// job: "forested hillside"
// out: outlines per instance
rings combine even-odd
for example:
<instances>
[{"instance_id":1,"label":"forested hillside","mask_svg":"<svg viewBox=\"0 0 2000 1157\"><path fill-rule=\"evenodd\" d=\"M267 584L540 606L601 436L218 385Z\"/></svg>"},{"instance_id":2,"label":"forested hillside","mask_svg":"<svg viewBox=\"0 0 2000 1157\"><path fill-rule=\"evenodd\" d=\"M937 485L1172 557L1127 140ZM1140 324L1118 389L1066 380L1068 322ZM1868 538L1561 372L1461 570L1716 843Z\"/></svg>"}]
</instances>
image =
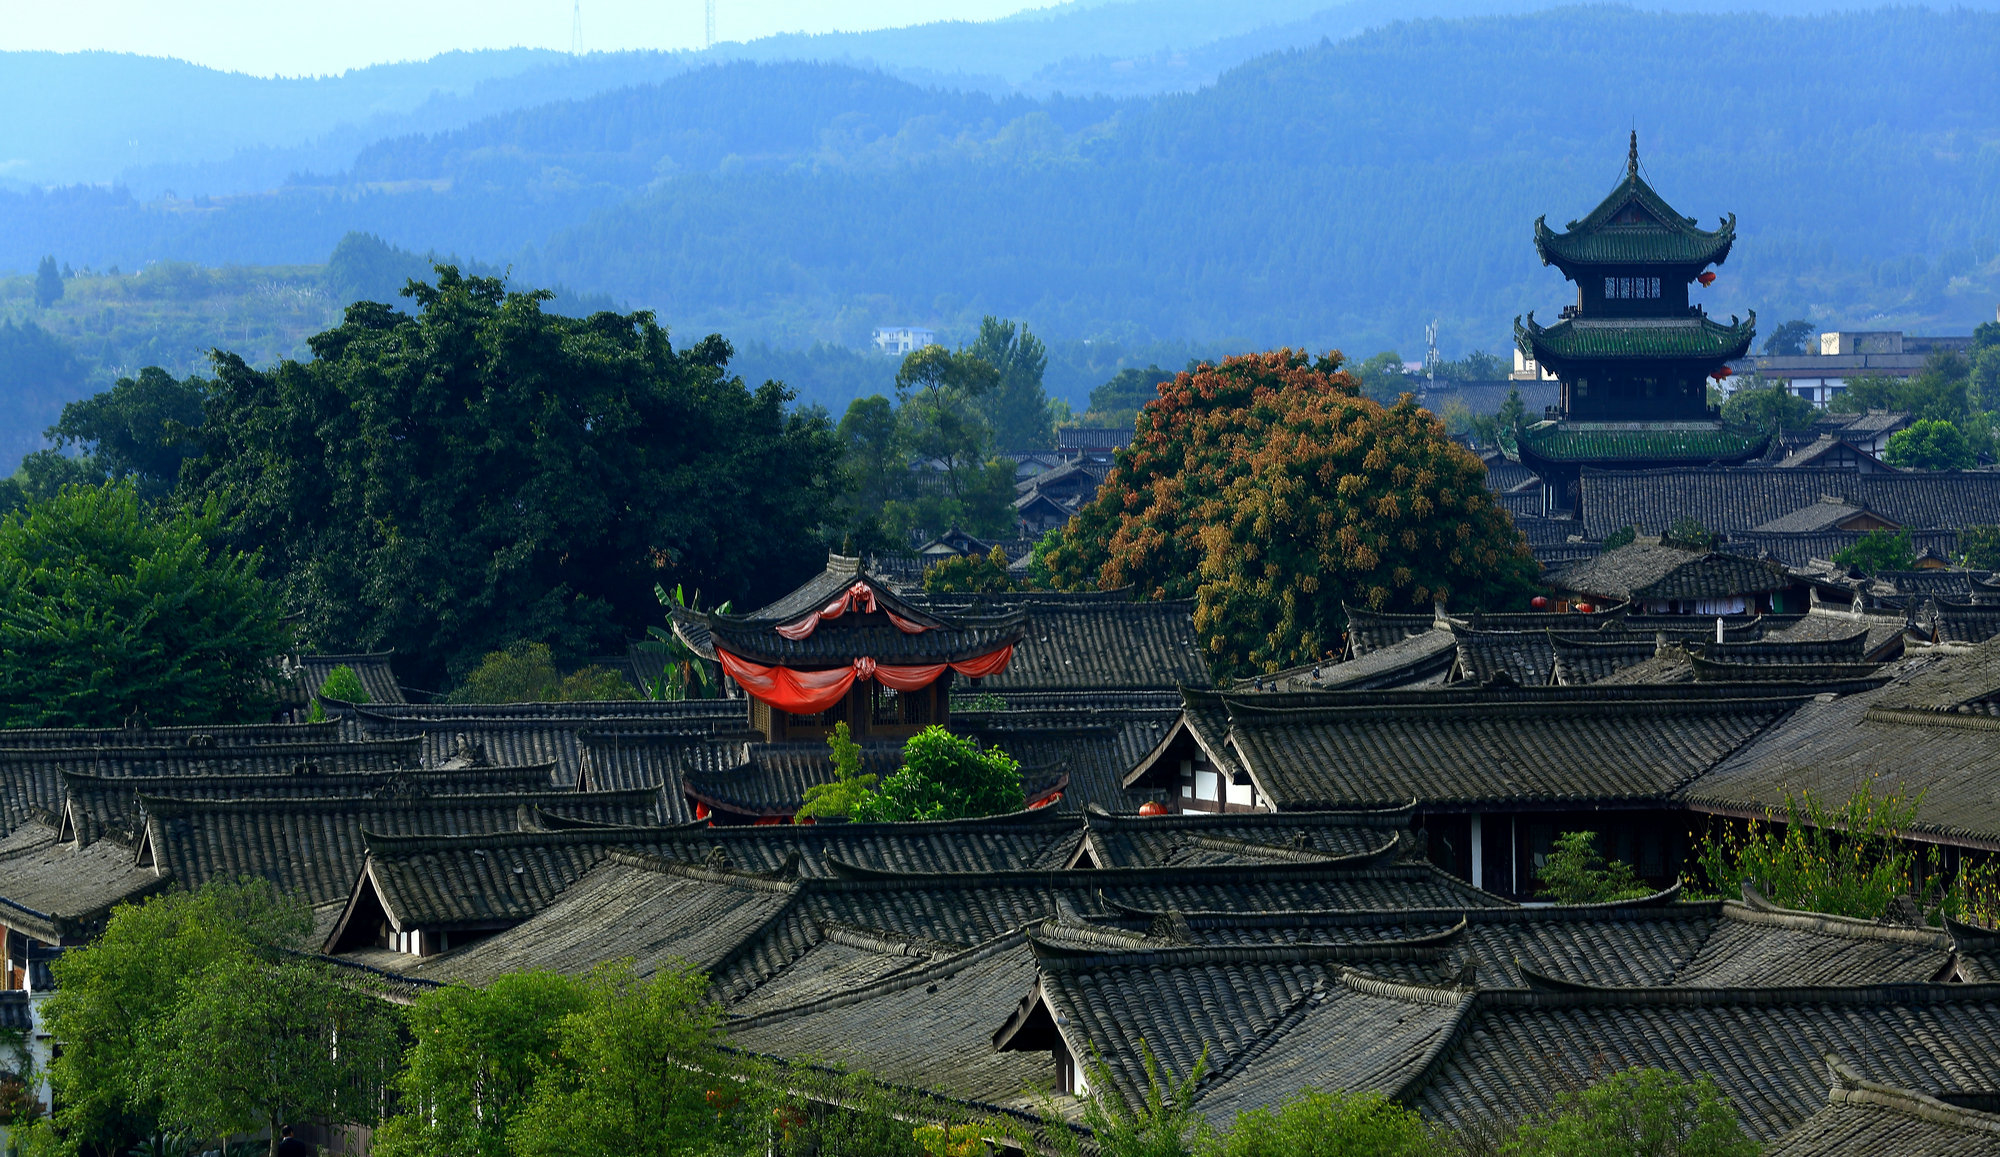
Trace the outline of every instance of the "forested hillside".
<instances>
[{"instance_id":1,"label":"forested hillside","mask_svg":"<svg viewBox=\"0 0 2000 1157\"><path fill-rule=\"evenodd\" d=\"M1531 222L1545 213L1556 226L1590 208L1620 175L1627 131L1638 128L1645 173L1674 204L1708 222L1734 211L1741 241L1704 301L1712 313L1965 333L2000 301L2000 73L2000 14L1903 9L1804 17L1662 14L1599 6L1519 16L1417 21L1250 61L1201 91L1153 98L1034 98L919 86L877 71L829 64L739 62L486 117L451 131L379 139L342 171L305 175L254 197L151 199L115 187L0 194L0 269L30 270L47 253L78 267L140 269L153 260L252 266L321 263L350 232L374 233L409 253L455 253L532 283L569 285L595 302L653 309L678 337L724 332L752 364L834 409L884 376L859 350L878 324L923 324L964 342L986 314L1022 320L1051 347L1050 390L1078 406L1099 371L1281 343L1416 355L1425 323L1439 318L1445 354L1507 349L1514 315L1561 306L1566 287L1532 255Z\"/></svg>"}]
</instances>

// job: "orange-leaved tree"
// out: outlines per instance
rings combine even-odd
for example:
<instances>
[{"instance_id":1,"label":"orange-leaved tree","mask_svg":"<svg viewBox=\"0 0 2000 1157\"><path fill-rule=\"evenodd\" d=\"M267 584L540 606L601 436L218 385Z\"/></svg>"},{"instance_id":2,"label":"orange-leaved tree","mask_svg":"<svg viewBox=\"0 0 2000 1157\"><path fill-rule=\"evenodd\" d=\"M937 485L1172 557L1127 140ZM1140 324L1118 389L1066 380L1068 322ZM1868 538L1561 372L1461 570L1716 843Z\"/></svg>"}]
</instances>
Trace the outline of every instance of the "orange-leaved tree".
<instances>
[{"instance_id":1,"label":"orange-leaved tree","mask_svg":"<svg viewBox=\"0 0 2000 1157\"><path fill-rule=\"evenodd\" d=\"M1140 411L1131 447L1119 451L1102 489L1040 555L1055 585L1070 589L1134 587L1139 597L1196 599L1195 621L1217 676L1265 672L1321 658L1336 647L1344 624L1343 602L1381 611L1425 611L1438 599L1457 609L1518 605L1531 591L1538 569L1525 541L1487 488L1484 466L1407 396L1388 408L1365 398L1335 352L1319 359L1288 349L1203 364L1159 386L1159 397Z\"/></svg>"}]
</instances>

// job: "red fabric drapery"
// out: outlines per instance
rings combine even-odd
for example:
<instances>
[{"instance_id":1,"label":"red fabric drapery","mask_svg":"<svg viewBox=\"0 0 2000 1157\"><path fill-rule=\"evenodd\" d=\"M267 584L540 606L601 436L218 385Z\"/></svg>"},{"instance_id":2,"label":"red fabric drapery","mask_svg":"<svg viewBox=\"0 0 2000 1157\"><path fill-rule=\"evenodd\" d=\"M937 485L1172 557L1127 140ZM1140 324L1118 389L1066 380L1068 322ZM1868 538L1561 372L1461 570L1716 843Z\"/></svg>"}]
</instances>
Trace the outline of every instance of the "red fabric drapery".
<instances>
[{"instance_id":1,"label":"red fabric drapery","mask_svg":"<svg viewBox=\"0 0 2000 1157\"><path fill-rule=\"evenodd\" d=\"M948 668L972 678L986 677L1004 671L1012 657L1012 643L995 651L959 662L901 666L878 665L871 657L857 658L849 667L802 672L785 667L756 664L719 648L716 654L726 673L751 695L777 709L800 715L819 713L843 699L855 681L872 679L898 691L914 691L929 686Z\"/></svg>"},{"instance_id":2,"label":"red fabric drapery","mask_svg":"<svg viewBox=\"0 0 2000 1157\"><path fill-rule=\"evenodd\" d=\"M921 633L930 629L879 607L874 590L864 582L857 581L839 596L817 611L796 622L773 628L782 637L795 641L802 640L812 635L822 621L838 618L850 610L857 609L863 613L872 613L881 609L898 629L909 634Z\"/></svg>"}]
</instances>

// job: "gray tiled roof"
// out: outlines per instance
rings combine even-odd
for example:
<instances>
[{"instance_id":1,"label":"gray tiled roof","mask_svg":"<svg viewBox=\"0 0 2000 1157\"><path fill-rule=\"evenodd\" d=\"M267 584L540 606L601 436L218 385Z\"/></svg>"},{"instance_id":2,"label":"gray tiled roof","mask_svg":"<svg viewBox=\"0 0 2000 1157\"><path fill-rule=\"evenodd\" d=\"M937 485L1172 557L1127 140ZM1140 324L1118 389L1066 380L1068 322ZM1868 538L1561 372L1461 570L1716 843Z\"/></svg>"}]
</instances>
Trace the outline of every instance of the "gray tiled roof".
<instances>
[{"instance_id":1,"label":"gray tiled roof","mask_svg":"<svg viewBox=\"0 0 2000 1157\"><path fill-rule=\"evenodd\" d=\"M1600 597L1641 600L1699 599L1765 593L1792 585L1782 569L1763 561L1725 553L1687 551L1668 546L1633 544L1566 567L1550 576L1549 583L1556 588Z\"/></svg>"},{"instance_id":2,"label":"gray tiled roof","mask_svg":"<svg viewBox=\"0 0 2000 1157\"><path fill-rule=\"evenodd\" d=\"M1754 556L1768 555L1771 559L1791 567L1803 567L1813 560L1831 560L1835 555L1859 542L1867 532L1834 530L1803 532L1771 532L1762 530L1730 531L1724 539L1724 547L1733 552ZM1958 552L1958 531L1954 529L1920 529L1907 531L1914 553L1933 551L1945 557L1955 557Z\"/></svg>"},{"instance_id":3,"label":"gray tiled roof","mask_svg":"<svg viewBox=\"0 0 2000 1157\"><path fill-rule=\"evenodd\" d=\"M1749 1135L1766 1141L1798 1126L1826 1103L1826 1081L1811 1063L1828 1052L1869 1058L1876 1074L1901 1086L1944 1091L1990 1091L2000 1067L2000 985L1900 985L1857 988L1726 989L1648 988L1578 992L1480 992L1452 1038L1451 1048L1422 1083L1402 1096L1427 1116L1457 1124L1503 1119L1544 1108L1563 1087L1579 1087L1607 1071L1651 1065L1688 1075L1705 1072L1730 1097Z\"/></svg>"},{"instance_id":4,"label":"gray tiled roof","mask_svg":"<svg viewBox=\"0 0 2000 1157\"><path fill-rule=\"evenodd\" d=\"M647 976L672 961L685 961L705 970L714 970L792 901L794 887L783 882L759 880L739 873L716 873L690 865L613 851L530 921L461 950L421 962L406 972L417 977L481 985L510 972L538 969L580 974L607 958L630 957L638 974Z\"/></svg>"},{"instance_id":5,"label":"gray tiled roof","mask_svg":"<svg viewBox=\"0 0 2000 1157\"><path fill-rule=\"evenodd\" d=\"M1755 532L1821 532L1836 529L1838 523L1859 515L1870 514L1867 508L1838 497L1827 496L1817 503L1785 514L1750 529Z\"/></svg>"},{"instance_id":6,"label":"gray tiled roof","mask_svg":"<svg viewBox=\"0 0 2000 1157\"><path fill-rule=\"evenodd\" d=\"M99 932L112 907L169 886L173 881L137 864L131 844L106 840L90 842L57 841L55 829L32 823L19 831L4 854L0 854L0 922L52 944L82 938Z\"/></svg>"},{"instance_id":7,"label":"gray tiled roof","mask_svg":"<svg viewBox=\"0 0 2000 1157\"><path fill-rule=\"evenodd\" d=\"M1749 468L1695 468L1642 471L1582 471L1580 497L1589 537L1598 539L1629 524L1650 535L1663 532L1681 517L1691 517L1712 532L1724 533L1747 530L1820 503L1825 496L1839 497L1874 511L1901 526L1915 528L1952 528L2000 523L2000 473L1970 472L1861 474L1851 470L1806 468L1779 470Z\"/></svg>"},{"instance_id":8,"label":"gray tiled roof","mask_svg":"<svg viewBox=\"0 0 2000 1157\"><path fill-rule=\"evenodd\" d=\"M485 767L442 770L407 768L390 771L311 773L141 776L105 776L63 772L65 793L70 800L82 802L92 821L127 834L135 833L138 816L136 798L142 794L187 799L374 798L389 799L442 795L511 793L545 791L551 786L549 765L522 767Z\"/></svg>"},{"instance_id":9,"label":"gray tiled roof","mask_svg":"<svg viewBox=\"0 0 2000 1157\"><path fill-rule=\"evenodd\" d=\"M1829 1058L1827 1106L1764 1149L1764 1157L2000 1157L2000 1115L1949 1103L1919 1092L1870 1081L1838 1058Z\"/></svg>"},{"instance_id":10,"label":"gray tiled roof","mask_svg":"<svg viewBox=\"0 0 2000 1157\"><path fill-rule=\"evenodd\" d=\"M1701 657L1717 662L1745 664L1857 663L1865 657L1869 632L1864 624L1855 624L1846 635L1827 638L1803 638L1782 633L1756 640L1715 642L1709 639L1695 645Z\"/></svg>"},{"instance_id":11,"label":"gray tiled roof","mask_svg":"<svg viewBox=\"0 0 2000 1157\"><path fill-rule=\"evenodd\" d=\"M1193 625L1191 601L1133 602L1129 591L1068 593L1026 592L998 595L931 595L923 603L945 614L991 615L1017 610L1026 615L1025 632L1006 671L978 682L979 689L1002 693L1024 691L1153 689L1170 690L1182 685L1207 686L1210 680Z\"/></svg>"},{"instance_id":12,"label":"gray tiled roof","mask_svg":"<svg viewBox=\"0 0 2000 1157\"><path fill-rule=\"evenodd\" d=\"M1096 867L1160 867L1208 863L1272 863L1300 853L1329 858L1375 854L1395 845L1397 836L1409 827L1409 808L1380 811L1303 813L1183 813L1152 817L1091 812L1084 815L1084 847Z\"/></svg>"},{"instance_id":13,"label":"gray tiled roof","mask_svg":"<svg viewBox=\"0 0 2000 1157\"><path fill-rule=\"evenodd\" d=\"M1517 686L1541 686L1550 682L1553 665L1553 657L1549 634L1544 630L1518 631L1480 631L1453 625L1452 632L1457 650L1459 678L1487 684L1503 677Z\"/></svg>"},{"instance_id":14,"label":"gray tiled roof","mask_svg":"<svg viewBox=\"0 0 2000 1157\"><path fill-rule=\"evenodd\" d=\"M1811 702L1684 788L1681 797L1700 810L1759 815L1784 805L1786 795L1807 791L1831 805L1847 799L1865 783L1880 794L1900 787L1913 797L1919 794L1916 828L1949 841L2000 849L2000 801L1991 788L2000 778L2000 723L1982 703L2000 692L2000 641L1981 645L1968 654L1913 657L1885 669L1895 680L1878 689Z\"/></svg>"},{"instance_id":15,"label":"gray tiled roof","mask_svg":"<svg viewBox=\"0 0 2000 1157\"><path fill-rule=\"evenodd\" d=\"M305 701L309 702L336 668L346 665L354 671L368 695L368 702L380 704L400 704L406 701L402 688L391 667L392 650L387 652L340 655L301 655L298 659Z\"/></svg>"},{"instance_id":16,"label":"gray tiled roof","mask_svg":"<svg viewBox=\"0 0 2000 1157\"><path fill-rule=\"evenodd\" d=\"M139 797L146 816L144 839L157 866L190 888L214 879L248 875L264 877L315 905L346 898L365 858L364 832L417 835L472 834L512 830L538 809L564 817L627 825L653 822L657 814L657 791L586 793L552 792L497 795L440 796L411 800L301 799L224 801Z\"/></svg>"},{"instance_id":17,"label":"gray tiled roof","mask_svg":"<svg viewBox=\"0 0 2000 1157\"><path fill-rule=\"evenodd\" d=\"M1558 634L1552 630L1549 634L1556 683L1564 685L1583 685L1600 681L1652 658L1658 653L1657 639L1635 633L1618 632L1610 636Z\"/></svg>"},{"instance_id":18,"label":"gray tiled roof","mask_svg":"<svg viewBox=\"0 0 2000 1157\"><path fill-rule=\"evenodd\" d=\"M1441 683L1450 672L1457 657L1457 642L1449 630L1432 630L1415 634L1347 660L1307 664L1257 677L1254 682L1275 690L1318 689L1381 689ZM1229 690L1242 691L1252 689L1252 680L1237 679Z\"/></svg>"},{"instance_id":19,"label":"gray tiled roof","mask_svg":"<svg viewBox=\"0 0 2000 1157\"><path fill-rule=\"evenodd\" d=\"M1944 600L1935 600L1932 609L1932 616L1940 642L1972 644L1982 643L2000 634L2000 605L1957 604Z\"/></svg>"},{"instance_id":20,"label":"gray tiled roof","mask_svg":"<svg viewBox=\"0 0 2000 1157\"><path fill-rule=\"evenodd\" d=\"M1731 988L1784 985L1827 986L1932 982L1948 969L1954 956L1950 938L1942 929L1889 927L1879 922L1747 906L1732 902L1724 906L1723 918L1688 965L1677 973L1673 983L1702 987Z\"/></svg>"},{"instance_id":21,"label":"gray tiled roof","mask_svg":"<svg viewBox=\"0 0 2000 1157\"><path fill-rule=\"evenodd\" d=\"M1426 808L1494 801L1533 803L1662 800L1794 709L1810 692L1773 690L1741 695L1693 686L1666 689L1585 687L1313 694L1220 697L1230 719L1229 742L1264 794L1282 810L1397 806L1415 798Z\"/></svg>"},{"instance_id":22,"label":"gray tiled roof","mask_svg":"<svg viewBox=\"0 0 2000 1157\"><path fill-rule=\"evenodd\" d=\"M1436 628L1438 623L1435 615L1381 613L1343 604L1347 620L1348 645L1354 657L1362 657L1374 650L1380 649L1407 638L1423 634Z\"/></svg>"},{"instance_id":23,"label":"gray tiled roof","mask_svg":"<svg viewBox=\"0 0 2000 1157\"><path fill-rule=\"evenodd\" d=\"M1074 813L1094 803L1109 810L1129 810L1152 796L1124 788L1125 779L1165 737L1179 715L1177 696L1174 706L1090 706L1086 703L1064 704L1058 709L1019 708L1010 710L954 713L953 729L1008 752L1026 768L1050 771L1059 768L1069 778L1056 810Z\"/></svg>"},{"instance_id":24,"label":"gray tiled roof","mask_svg":"<svg viewBox=\"0 0 2000 1157\"><path fill-rule=\"evenodd\" d=\"M0 749L43 747L61 748L210 746L233 747L255 744L332 742L339 738L339 723L330 721L314 724L263 724L161 727L0 729Z\"/></svg>"},{"instance_id":25,"label":"gray tiled roof","mask_svg":"<svg viewBox=\"0 0 2000 1157\"><path fill-rule=\"evenodd\" d=\"M794 1009L767 1012L731 1023L728 1030L733 1044L759 1053L843 1064L894 1084L935 1089L977 1103L1033 1110L1036 1102L1029 1090L1051 1086L1056 1074L1048 1052L996 1052L990 1043L995 1028L1034 980L1037 968L1019 933L1013 933L966 951Z\"/></svg>"}]
</instances>

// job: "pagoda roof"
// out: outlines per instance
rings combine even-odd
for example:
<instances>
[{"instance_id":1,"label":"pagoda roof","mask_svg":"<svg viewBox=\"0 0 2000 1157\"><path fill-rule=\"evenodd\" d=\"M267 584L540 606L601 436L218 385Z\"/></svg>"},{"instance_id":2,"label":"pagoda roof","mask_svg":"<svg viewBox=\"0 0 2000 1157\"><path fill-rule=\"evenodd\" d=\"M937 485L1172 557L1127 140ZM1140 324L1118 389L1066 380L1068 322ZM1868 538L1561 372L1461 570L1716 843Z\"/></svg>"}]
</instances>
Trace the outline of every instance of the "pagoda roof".
<instances>
[{"instance_id":1,"label":"pagoda roof","mask_svg":"<svg viewBox=\"0 0 2000 1157\"><path fill-rule=\"evenodd\" d=\"M753 662L799 668L842 666L862 655L886 663L953 662L984 655L1022 640L1026 615L1018 608L996 608L994 613L966 615L941 614L900 596L887 582L869 572L858 560L831 555L826 571L783 599L748 616L710 612L698 616L706 628L707 644Z\"/></svg>"},{"instance_id":2,"label":"pagoda roof","mask_svg":"<svg viewBox=\"0 0 2000 1157\"><path fill-rule=\"evenodd\" d=\"M1567 224L1565 233L1555 233L1541 217L1535 222L1535 244L1544 264L1556 265L1571 279L1582 266L1674 265L1695 268L1724 262L1734 241L1735 215L1726 216L1715 231L1700 230L1694 218L1681 216L1639 175L1636 136L1633 132L1625 179L1590 213Z\"/></svg>"},{"instance_id":3,"label":"pagoda roof","mask_svg":"<svg viewBox=\"0 0 2000 1157\"><path fill-rule=\"evenodd\" d=\"M1742 462L1761 454L1770 437L1755 429L1717 422L1585 423L1547 421L1520 429L1515 434L1525 460L1550 464L1618 461L1689 465Z\"/></svg>"},{"instance_id":4,"label":"pagoda roof","mask_svg":"<svg viewBox=\"0 0 2000 1157\"><path fill-rule=\"evenodd\" d=\"M1516 342L1522 351L1562 373L1567 365L1580 361L1677 360L1712 366L1745 356L1755 335L1755 312L1740 321L1733 317L1727 326L1703 316L1664 319L1604 318L1573 318L1545 327L1537 324L1531 310L1524 320L1517 318L1515 325Z\"/></svg>"}]
</instances>

